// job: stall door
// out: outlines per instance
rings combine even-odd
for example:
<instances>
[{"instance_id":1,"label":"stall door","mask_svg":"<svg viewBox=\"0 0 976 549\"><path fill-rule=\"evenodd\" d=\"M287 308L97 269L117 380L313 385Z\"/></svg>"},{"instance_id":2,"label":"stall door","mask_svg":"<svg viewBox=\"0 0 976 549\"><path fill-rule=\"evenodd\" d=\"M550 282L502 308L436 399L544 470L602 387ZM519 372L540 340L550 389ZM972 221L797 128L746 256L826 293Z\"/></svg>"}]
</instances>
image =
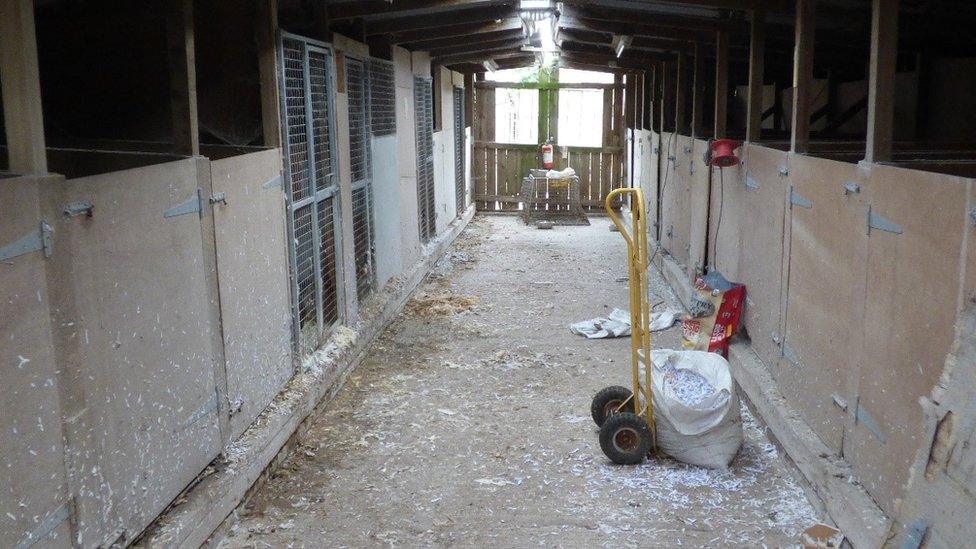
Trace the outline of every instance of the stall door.
<instances>
[{"instance_id":1,"label":"stall door","mask_svg":"<svg viewBox=\"0 0 976 549\"><path fill-rule=\"evenodd\" d=\"M418 215L420 240L426 244L436 233L436 218L434 188L433 144L432 137L433 128L432 79L427 77L414 77L415 118L417 166Z\"/></svg>"},{"instance_id":2,"label":"stall door","mask_svg":"<svg viewBox=\"0 0 976 549\"><path fill-rule=\"evenodd\" d=\"M348 107L352 187L353 229L357 298L362 303L372 291L375 279L374 264L372 185L369 121L367 99L367 80L366 65L363 61L346 56L346 84Z\"/></svg>"},{"instance_id":3,"label":"stall door","mask_svg":"<svg viewBox=\"0 0 976 549\"><path fill-rule=\"evenodd\" d=\"M289 240L295 338L299 353L307 353L316 349L343 315L340 240L340 206L334 136L332 53L325 45L286 33L282 38L280 50L282 112L284 132L284 163L286 179L285 190L288 203Z\"/></svg>"}]
</instances>

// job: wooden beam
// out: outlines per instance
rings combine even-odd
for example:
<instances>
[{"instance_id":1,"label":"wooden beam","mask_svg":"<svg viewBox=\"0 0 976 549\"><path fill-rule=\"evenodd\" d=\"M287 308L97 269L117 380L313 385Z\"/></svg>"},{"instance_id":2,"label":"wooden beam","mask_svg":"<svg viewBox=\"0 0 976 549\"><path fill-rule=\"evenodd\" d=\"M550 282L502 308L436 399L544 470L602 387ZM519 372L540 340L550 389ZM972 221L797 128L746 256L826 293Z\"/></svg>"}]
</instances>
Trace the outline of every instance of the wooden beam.
<instances>
[{"instance_id":1,"label":"wooden beam","mask_svg":"<svg viewBox=\"0 0 976 549\"><path fill-rule=\"evenodd\" d=\"M497 20L466 22L457 22L438 27L436 31L436 36L432 37L431 31L427 28L421 28L394 30L387 35L393 44L403 44L420 41L433 40L480 35L481 34L517 30L521 31L523 24L519 17L507 17ZM371 29L367 27L367 34L371 34Z\"/></svg>"},{"instance_id":2,"label":"wooden beam","mask_svg":"<svg viewBox=\"0 0 976 549\"><path fill-rule=\"evenodd\" d=\"M496 59L501 59L526 56L526 52L522 51L520 46L513 48L505 48L494 50L490 50L433 58L431 60L432 64L441 65L449 65L463 62L482 61Z\"/></svg>"},{"instance_id":3,"label":"wooden beam","mask_svg":"<svg viewBox=\"0 0 976 549\"><path fill-rule=\"evenodd\" d=\"M33 0L1 0L0 5L0 77L2 81L2 92L9 170L16 173L31 174L47 172L47 165L38 62Z\"/></svg>"},{"instance_id":4,"label":"wooden beam","mask_svg":"<svg viewBox=\"0 0 976 549\"><path fill-rule=\"evenodd\" d=\"M696 42L693 55L692 74L691 80L692 88L691 101L692 99L691 116L691 135L695 137L700 137L703 132L704 88L704 83L703 66L704 46L700 43Z\"/></svg>"},{"instance_id":5,"label":"wooden beam","mask_svg":"<svg viewBox=\"0 0 976 549\"><path fill-rule=\"evenodd\" d=\"M892 161L895 81L897 54L899 0L872 0L871 52L869 66L867 130L865 160L872 163Z\"/></svg>"},{"instance_id":6,"label":"wooden beam","mask_svg":"<svg viewBox=\"0 0 976 549\"><path fill-rule=\"evenodd\" d=\"M277 52L276 35L278 27L277 10L277 0L256 0L255 25L255 37L258 53L263 135L263 142L266 147L281 147L280 132L281 125L279 111L279 87L277 81Z\"/></svg>"},{"instance_id":7,"label":"wooden beam","mask_svg":"<svg viewBox=\"0 0 976 549\"><path fill-rule=\"evenodd\" d=\"M438 29L436 37L444 37L440 32L440 27L470 23L484 23L509 18L518 14L513 8L488 6L461 10L453 12L387 18L368 22L364 32L369 36L380 34L398 34L404 31L420 29Z\"/></svg>"},{"instance_id":8,"label":"wooden beam","mask_svg":"<svg viewBox=\"0 0 976 549\"><path fill-rule=\"evenodd\" d=\"M677 65L675 83L675 132L685 135L690 135L690 126L687 107L688 99L689 85L688 56L684 54L679 54L677 60Z\"/></svg>"},{"instance_id":9,"label":"wooden beam","mask_svg":"<svg viewBox=\"0 0 976 549\"><path fill-rule=\"evenodd\" d=\"M329 16L333 20L364 18L379 15L386 15L415 10L423 10L435 13L460 9L476 6L485 6L505 4L514 4L511 1L507 2L495 0L398 0L394 2L386 0L359 0L355 1L324 3L328 5Z\"/></svg>"},{"instance_id":10,"label":"wooden beam","mask_svg":"<svg viewBox=\"0 0 976 549\"><path fill-rule=\"evenodd\" d=\"M664 25L643 23L643 19L638 19L628 22L610 22L585 18L562 16L560 20L560 25L565 28L586 29L604 33L619 34L627 34L633 36L642 36L686 41L691 42L705 38L708 33L701 31L670 27Z\"/></svg>"},{"instance_id":11,"label":"wooden beam","mask_svg":"<svg viewBox=\"0 0 976 549\"><path fill-rule=\"evenodd\" d=\"M718 139L725 138L727 129L728 80L728 55L729 43L728 34L723 31L718 31L716 36L715 63L715 105L713 138Z\"/></svg>"},{"instance_id":12,"label":"wooden beam","mask_svg":"<svg viewBox=\"0 0 976 549\"><path fill-rule=\"evenodd\" d=\"M200 154L196 86L194 33L193 0L167 0L167 40L169 60L171 118L174 150L177 154L195 156Z\"/></svg>"},{"instance_id":13,"label":"wooden beam","mask_svg":"<svg viewBox=\"0 0 976 549\"><path fill-rule=\"evenodd\" d=\"M480 33L469 33L464 35L402 43L402 46L412 51L431 51L443 48L449 48L481 43L490 41L505 40L524 38L523 30L521 28L499 31L495 31Z\"/></svg>"},{"instance_id":14,"label":"wooden beam","mask_svg":"<svg viewBox=\"0 0 976 549\"><path fill-rule=\"evenodd\" d=\"M734 9L741 10L750 10L762 5L771 11L788 11L793 5L787 0L667 0L667 4L685 5L712 8ZM585 5L591 2L588 0L562 0L566 4L574 4Z\"/></svg>"},{"instance_id":15,"label":"wooden beam","mask_svg":"<svg viewBox=\"0 0 976 549\"><path fill-rule=\"evenodd\" d=\"M761 132L763 105L763 91L765 44L765 12L761 9L754 9L751 15L750 47L749 56L749 74L747 104L747 116L746 141L760 141Z\"/></svg>"},{"instance_id":16,"label":"wooden beam","mask_svg":"<svg viewBox=\"0 0 976 549\"><path fill-rule=\"evenodd\" d=\"M810 132L810 125L811 95L813 80L813 62L816 7L816 0L797 0L796 5L795 43L792 108L791 141L791 151L795 153L805 153L809 152Z\"/></svg>"},{"instance_id":17,"label":"wooden beam","mask_svg":"<svg viewBox=\"0 0 976 549\"><path fill-rule=\"evenodd\" d=\"M638 10L614 9L604 9L593 7L588 2L585 8L575 4L564 6L562 13L570 17L616 23L630 24L636 21L648 19L653 20L656 25L702 31L727 30L738 28L740 24L734 20L692 16L676 15Z\"/></svg>"},{"instance_id":18,"label":"wooden beam","mask_svg":"<svg viewBox=\"0 0 976 549\"><path fill-rule=\"evenodd\" d=\"M441 57L446 57L468 53L472 53L502 49L508 49L527 45L527 40L520 36L515 38L508 38L497 40L483 41L455 46L428 50L432 58Z\"/></svg>"}]
</instances>

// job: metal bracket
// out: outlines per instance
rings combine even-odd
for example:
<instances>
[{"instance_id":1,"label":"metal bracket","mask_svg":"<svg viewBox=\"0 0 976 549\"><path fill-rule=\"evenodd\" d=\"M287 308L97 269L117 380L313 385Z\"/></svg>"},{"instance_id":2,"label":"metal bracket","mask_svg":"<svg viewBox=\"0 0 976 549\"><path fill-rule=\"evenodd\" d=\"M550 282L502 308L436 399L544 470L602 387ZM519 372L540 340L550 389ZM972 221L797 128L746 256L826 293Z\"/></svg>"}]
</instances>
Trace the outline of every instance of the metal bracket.
<instances>
[{"instance_id":1,"label":"metal bracket","mask_svg":"<svg viewBox=\"0 0 976 549\"><path fill-rule=\"evenodd\" d=\"M227 205L226 192L220 191L222 192L217 192L212 195L209 199L210 204L214 204L221 203L226 206Z\"/></svg>"},{"instance_id":2,"label":"metal bracket","mask_svg":"<svg viewBox=\"0 0 976 549\"><path fill-rule=\"evenodd\" d=\"M843 185L845 195L856 195L860 193L860 185L856 183L852 182L845 182Z\"/></svg>"},{"instance_id":3,"label":"metal bracket","mask_svg":"<svg viewBox=\"0 0 976 549\"><path fill-rule=\"evenodd\" d=\"M689 164L689 172L690 174L694 174L695 172L695 162L692 160Z\"/></svg>"},{"instance_id":4,"label":"metal bracket","mask_svg":"<svg viewBox=\"0 0 976 549\"><path fill-rule=\"evenodd\" d=\"M757 189L760 187L758 182L750 174L746 173L745 182L746 187L753 189Z\"/></svg>"},{"instance_id":5,"label":"metal bracket","mask_svg":"<svg viewBox=\"0 0 976 549\"><path fill-rule=\"evenodd\" d=\"M855 412L855 419L856 423L863 424L882 444L886 444L886 437L878 424L874 419L860 403L859 398Z\"/></svg>"},{"instance_id":6,"label":"metal bracket","mask_svg":"<svg viewBox=\"0 0 976 549\"><path fill-rule=\"evenodd\" d=\"M282 178L280 175L262 184L262 188L267 189L271 189L281 187L282 183Z\"/></svg>"},{"instance_id":7,"label":"metal bracket","mask_svg":"<svg viewBox=\"0 0 976 549\"><path fill-rule=\"evenodd\" d=\"M782 356L788 360L793 366L800 366L800 362L794 351L789 347L784 340L781 346L782 352Z\"/></svg>"},{"instance_id":8,"label":"metal bracket","mask_svg":"<svg viewBox=\"0 0 976 549\"><path fill-rule=\"evenodd\" d=\"M847 401L840 396L836 394L831 394L832 400L835 406L846 412L848 409L848 405Z\"/></svg>"},{"instance_id":9,"label":"metal bracket","mask_svg":"<svg viewBox=\"0 0 976 549\"><path fill-rule=\"evenodd\" d=\"M38 541L45 538L56 528L62 523L69 518L71 510L68 503L60 505L56 510L45 517L34 531L30 532L19 542L14 547L17 549L27 549L36 545Z\"/></svg>"},{"instance_id":10,"label":"metal bracket","mask_svg":"<svg viewBox=\"0 0 976 549\"><path fill-rule=\"evenodd\" d=\"M0 248L0 261L5 261L19 256L38 251L43 251L45 257L50 257L53 251L52 247L53 243L53 229L47 222L42 220L40 223L38 231L27 234L16 241L6 246Z\"/></svg>"},{"instance_id":11,"label":"metal bracket","mask_svg":"<svg viewBox=\"0 0 976 549\"><path fill-rule=\"evenodd\" d=\"M871 204L870 206L869 204L866 216L867 228L867 234L870 235L871 229L875 229L895 234L902 234L903 230L901 226L873 212Z\"/></svg>"},{"instance_id":12,"label":"metal bracket","mask_svg":"<svg viewBox=\"0 0 976 549\"><path fill-rule=\"evenodd\" d=\"M164 211L163 215L165 219L193 213L197 213L202 219L202 191L198 187L195 197L191 198L184 202Z\"/></svg>"},{"instance_id":13,"label":"metal bracket","mask_svg":"<svg viewBox=\"0 0 976 549\"><path fill-rule=\"evenodd\" d=\"M795 205L805 209L812 209L813 203L809 200L796 193L793 186L791 184L790 191L790 201L791 205Z\"/></svg>"},{"instance_id":14,"label":"metal bracket","mask_svg":"<svg viewBox=\"0 0 976 549\"><path fill-rule=\"evenodd\" d=\"M81 202L78 202L66 204L63 208L63 214L67 217L72 217L84 214L87 217L92 217L94 205L90 202L85 201Z\"/></svg>"}]
</instances>

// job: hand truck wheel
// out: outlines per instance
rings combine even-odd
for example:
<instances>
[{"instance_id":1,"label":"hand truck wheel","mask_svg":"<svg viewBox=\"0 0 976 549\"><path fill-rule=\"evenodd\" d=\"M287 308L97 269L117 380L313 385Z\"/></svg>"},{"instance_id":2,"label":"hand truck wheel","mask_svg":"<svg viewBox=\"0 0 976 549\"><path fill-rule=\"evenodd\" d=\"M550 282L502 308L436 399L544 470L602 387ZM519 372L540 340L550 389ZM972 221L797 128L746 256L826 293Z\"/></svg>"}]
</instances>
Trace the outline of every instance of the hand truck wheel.
<instances>
[{"instance_id":1,"label":"hand truck wheel","mask_svg":"<svg viewBox=\"0 0 976 549\"><path fill-rule=\"evenodd\" d=\"M599 435L600 444L603 451L612 462L623 465L631 465L641 463L650 451L653 443L652 433L645 419L629 412L623 412L611 416L601 427Z\"/></svg>"},{"instance_id":2,"label":"hand truck wheel","mask_svg":"<svg viewBox=\"0 0 976 549\"><path fill-rule=\"evenodd\" d=\"M621 411L621 406L630 399L632 395L632 391L626 387L618 386L611 386L603 389L594 396L591 403L591 416L598 427L601 427L609 417L619 412L628 409L633 410L632 406Z\"/></svg>"}]
</instances>

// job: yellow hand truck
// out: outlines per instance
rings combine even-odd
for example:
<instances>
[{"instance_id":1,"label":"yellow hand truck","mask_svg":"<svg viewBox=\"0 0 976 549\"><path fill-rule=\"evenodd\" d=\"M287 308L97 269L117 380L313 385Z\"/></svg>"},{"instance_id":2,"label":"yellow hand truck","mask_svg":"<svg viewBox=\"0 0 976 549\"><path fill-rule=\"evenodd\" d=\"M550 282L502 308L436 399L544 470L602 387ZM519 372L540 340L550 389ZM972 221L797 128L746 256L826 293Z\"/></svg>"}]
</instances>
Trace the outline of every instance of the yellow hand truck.
<instances>
[{"instance_id":1,"label":"yellow hand truck","mask_svg":"<svg viewBox=\"0 0 976 549\"><path fill-rule=\"evenodd\" d=\"M631 325L631 389L621 386L608 387L596 393L591 404L591 415L600 429L599 437L602 450L611 461L620 464L638 464L656 447L655 428L652 400L652 366L645 367L642 381L641 364L645 359L650 365L651 349L650 314L647 273L650 261L644 197L641 188L621 188L610 191L605 202L606 211L627 244ZM615 199L629 195L633 225L629 231L620 216L612 207Z\"/></svg>"}]
</instances>

